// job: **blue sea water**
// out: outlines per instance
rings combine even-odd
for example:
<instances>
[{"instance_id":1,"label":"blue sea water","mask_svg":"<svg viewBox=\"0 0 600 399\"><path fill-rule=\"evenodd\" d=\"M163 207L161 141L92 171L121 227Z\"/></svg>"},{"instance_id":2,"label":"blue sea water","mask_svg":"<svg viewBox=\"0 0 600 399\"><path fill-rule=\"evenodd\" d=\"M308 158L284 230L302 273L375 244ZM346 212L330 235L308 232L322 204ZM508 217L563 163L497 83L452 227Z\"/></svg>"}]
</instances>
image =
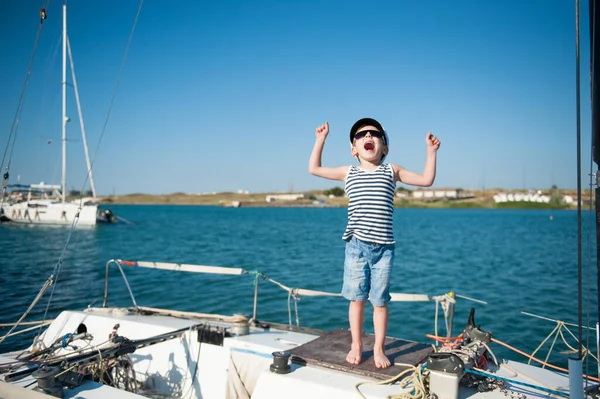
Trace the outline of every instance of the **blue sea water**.
<instances>
[{"instance_id":1,"label":"blue sea water","mask_svg":"<svg viewBox=\"0 0 600 399\"><path fill-rule=\"evenodd\" d=\"M555 327L555 323L524 315L523 311L571 323L578 322L578 219L575 211L525 210L397 209L395 213L396 259L392 279L392 292L439 295L453 290L458 296L453 335L464 329L471 306L476 309L475 322L501 340L530 354ZM79 309L102 305L105 265L109 258L238 267L251 271L257 270L288 286L333 292L341 292L344 246L341 238L346 222L346 208L226 208L207 206L150 206L116 205L111 207L115 213L132 222L76 229L67 245L51 299L49 290L26 320L40 320L48 307L48 318L54 317L63 309ZM141 268L126 268L126 273L138 305L220 314L252 314L254 282L252 275L226 276L171 272ZM14 323L27 308L56 266L68 236L69 228L5 225L0 225L0 323ZM388 336L430 342L424 335L433 333L435 304L429 303L391 303ZM597 319L597 288L595 242L595 229L588 210L582 217L583 324L595 326ZM304 297L298 302L300 325L326 329L348 328L346 299L333 297ZM288 294L267 281L259 281L258 319L267 321L288 323ZM111 269L109 305L130 306L132 301L117 269ZM7 339L0 347L0 351L19 349L28 345L32 337L25 334ZM566 349L559 337L551 361L565 366L566 356L557 352ZM492 348L497 356L523 360L520 356L495 344ZM586 334L584 338L595 351L595 333ZM373 332L368 306L364 330ZM482 300L487 304L473 302L460 296ZM439 333L445 334L441 318ZM568 327L577 336L577 327Z\"/></svg>"}]
</instances>

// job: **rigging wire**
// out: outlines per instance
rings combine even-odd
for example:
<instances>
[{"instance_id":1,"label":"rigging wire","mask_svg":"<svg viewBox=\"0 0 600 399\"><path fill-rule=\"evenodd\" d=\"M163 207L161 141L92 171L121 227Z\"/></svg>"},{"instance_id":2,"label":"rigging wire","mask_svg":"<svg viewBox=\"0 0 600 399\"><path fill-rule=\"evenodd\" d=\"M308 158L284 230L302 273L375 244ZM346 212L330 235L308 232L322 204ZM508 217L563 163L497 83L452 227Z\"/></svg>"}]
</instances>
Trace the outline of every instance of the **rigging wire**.
<instances>
[{"instance_id":1,"label":"rigging wire","mask_svg":"<svg viewBox=\"0 0 600 399\"><path fill-rule=\"evenodd\" d=\"M591 274L592 264L592 253L593 237L594 233L593 228L593 216L597 217L592 206L594 203L593 186L596 185L596 193L600 188L598 186L600 170L596 170L596 174L593 173L594 163L594 118L592 113L592 133L590 139L590 206L588 244L588 274L587 278L588 298L587 325L590 326L591 292L591 284L592 278ZM593 108L594 104L594 87L595 89L594 69L596 52L594 50L596 43L596 22L595 1L589 6L590 42L590 95ZM586 372L589 372L589 364L590 360L588 356L586 360ZM590 335L588 331L586 344L589 349ZM598 340L596 338L596 354L600 348ZM600 272L597 277L598 285L598 289L600 289ZM598 375L600 378L600 366L598 366ZM598 199L598 194L596 194L596 203ZM600 300L596 305L600 307ZM596 252L596 258L600 255ZM598 321L595 328L598 329ZM597 258L595 263L599 262Z\"/></svg>"},{"instance_id":2,"label":"rigging wire","mask_svg":"<svg viewBox=\"0 0 600 399\"><path fill-rule=\"evenodd\" d=\"M6 187L6 182L9 177L10 167L18 130L21 115L26 92L31 74L32 68L40 38L44 20L46 19L46 11L48 8L49 0L45 0L44 6L40 11L40 20L33 49L27 71L24 83L22 87L16 111L10 128L9 135L0 166L0 171L4 170L4 165L6 160L6 156L10 146L10 151L7 164L6 165L6 171L2 177L2 188L0 194L0 206L3 204Z\"/></svg>"},{"instance_id":3,"label":"rigging wire","mask_svg":"<svg viewBox=\"0 0 600 399\"><path fill-rule=\"evenodd\" d=\"M592 239L593 220L592 215L595 213L592 206L593 202L593 194L594 176L596 177L596 181L598 181L598 175L593 175L594 153L594 144L593 133L590 136L590 170L589 174L590 178L589 187L590 191L589 196L589 208L588 245L588 258L587 293L587 326L590 326L591 292L591 282L592 254L591 248L593 244ZM590 47L593 48L596 28L596 22L593 13L589 13L591 34ZM591 50L590 69L592 69L595 61L595 52ZM594 83L594 73L590 73L590 86L593 91ZM586 346L590 348L590 334L588 329L586 336ZM589 374L590 360L588 356L585 367L587 373ZM598 342L596 342L596 348L598 352ZM593 93L591 99L593 103ZM600 373L598 373L598 377L600 377ZM592 119L592 126L593 124L593 117Z\"/></svg>"},{"instance_id":4,"label":"rigging wire","mask_svg":"<svg viewBox=\"0 0 600 399\"><path fill-rule=\"evenodd\" d=\"M54 292L59 275L66 253L69 244L76 227L82 207L83 192L89 178L90 172L93 168L100 145L106 129L116 94L122 74L138 20L143 4L143 0L140 0L140 2L129 37L118 75L109 104L109 108L106 116L94 155L90 163L90 166L79 194L79 206L68 233L66 241L61 252L58 260L49 279L54 277L54 281L44 313L43 319L46 319L52 300ZM42 331L41 326L34 340L34 344L38 340Z\"/></svg>"},{"instance_id":5,"label":"rigging wire","mask_svg":"<svg viewBox=\"0 0 600 399\"><path fill-rule=\"evenodd\" d=\"M132 40L142 8L144 0L140 0L138 8L130 34L118 74L116 82L110 99L107 113L96 148L93 158L91 160L90 167L84 181L82 189L80 193L82 199L83 194L83 190L89 178L90 172L92 170L95 161L109 120L113 105L120 82L129 51Z\"/></svg>"},{"instance_id":6,"label":"rigging wire","mask_svg":"<svg viewBox=\"0 0 600 399\"><path fill-rule=\"evenodd\" d=\"M587 290L586 319L586 325L589 329L590 323L591 291L590 283L591 279L591 267L592 257L591 253L592 239L592 215L593 209L592 205L593 201L592 195L593 187L593 145L591 142L590 148L589 181L589 212L588 217L587 262L587 282L586 286ZM586 347L590 349L590 332L587 328L585 337L586 341ZM589 357L586 357L585 366L586 373L589 373ZM590 74L591 78L594 74Z\"/></svg>"}]
</instances>

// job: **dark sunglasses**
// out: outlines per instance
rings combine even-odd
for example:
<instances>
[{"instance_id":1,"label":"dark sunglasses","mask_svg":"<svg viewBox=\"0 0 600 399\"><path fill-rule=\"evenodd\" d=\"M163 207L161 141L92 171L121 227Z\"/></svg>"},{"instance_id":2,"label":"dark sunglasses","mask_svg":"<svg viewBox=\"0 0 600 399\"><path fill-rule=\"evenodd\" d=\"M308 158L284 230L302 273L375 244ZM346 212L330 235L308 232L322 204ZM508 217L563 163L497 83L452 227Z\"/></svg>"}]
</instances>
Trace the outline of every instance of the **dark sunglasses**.
<instances>
[{"instance_id":1,"label":"dark sunglasses","mask_svg":"<svg viewBox=\"0 0 600 399\"><path fill-rule=\"evenodd\" d=\"M354 140L358 140L365 137L369 132L371 136L371 137L378 138L384 140L384 135L382 132L375 130L365 130L359 132L354 135Z\"/></svg>"}]
</instances>

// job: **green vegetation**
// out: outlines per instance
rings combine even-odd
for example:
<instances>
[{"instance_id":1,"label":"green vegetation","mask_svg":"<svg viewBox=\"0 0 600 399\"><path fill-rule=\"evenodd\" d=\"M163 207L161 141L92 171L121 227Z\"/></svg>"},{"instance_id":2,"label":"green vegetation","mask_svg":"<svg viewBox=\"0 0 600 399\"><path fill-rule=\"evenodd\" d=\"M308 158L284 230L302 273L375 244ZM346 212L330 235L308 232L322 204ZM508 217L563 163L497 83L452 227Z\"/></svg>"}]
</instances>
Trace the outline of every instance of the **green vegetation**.
<instances>
[{"instance_id":1,"label":"green vegetation","mask_svg":"<svg viewBox=\"0 0 600 399\"><path fill-rule=\"evenodd\" d=\"M505 209L568 209L570 205L568 205L563 202L561 197L558 203L550 201L550 203L542 203L522 201L508 202L494 204L496 208Z\"/></svg>"},{"instance_id":2,"label":"green vegetation","mask_svg":"<svg viewBox=\"0 0 600 399\"><path fill-rule=\"evenodd\" d=\"M436 201L424 202L426 201L410 201L406 199L402 199L395 201L395 208L428 208L451 209L471 209L492 208L488 204L482 201Z\"/></svg>"},{"instance_id":3,"label":"green vegetation","mask_svg":"<svg viewBox=\"0 0 600 399\"><path fill-rule=\"evenodd\" d=\"M248 194L225 192L210 194L194 194L178 193L153 195L137 193L119 196L104 197L101 202L119 204L158 204L181 205L212 205L231 206L235 203L242 207L348 207L348 200L342 187L334 187L324 191L318 190L304 192L305 198L291 201L280 200L267 203L266 196L273 193L256 193ZM527 201L495 203L492 196L499 190L495 190L475 191L471 197L461 199L439 198L415 198L410 195L402 197L396 197L394 203L396 208L425 208L450 209L573 209L573 205L568 205L563 202L563 195L576 196L573 191L564 190L560 192L556 191L550 193L550 203L525 202ZM590 203L584 200L589 197L589 192L582 195L585 207ZM398 191L403 192L409 191L399 187Z\"/></svg>"},{"instance_id":4,"label":"green vegetation","mask_svg":"<svg viewBox=\"0 0 600 399\"><path fill-rule=\"evenodd\" d=\"M560 194L553 193L550 197L549 205L552 207L557 209L567 207L563 200L563 196L559 195Z\"/></svg>"},{"instance_id":5,"label":"green vegetation","mask_svg":"<svg viewBox=\"0 0 600 399\"><path fill-rule=\"evenodd\" d=\"M344 196L345 192L343 188L339 187L333 187L333 188L323 191L323 194L327 196L328 196L332 195L336 197L340 197Z\"/></svg>"}]
</instances>

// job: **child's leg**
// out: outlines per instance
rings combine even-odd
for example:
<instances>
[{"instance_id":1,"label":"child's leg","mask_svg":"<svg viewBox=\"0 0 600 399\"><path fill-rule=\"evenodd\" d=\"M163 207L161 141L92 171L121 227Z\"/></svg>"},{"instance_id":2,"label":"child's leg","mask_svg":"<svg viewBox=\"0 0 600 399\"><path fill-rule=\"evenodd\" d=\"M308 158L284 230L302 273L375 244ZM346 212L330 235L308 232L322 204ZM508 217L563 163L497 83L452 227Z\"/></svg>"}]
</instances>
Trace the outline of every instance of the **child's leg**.
<instances>
[{"instance_id":1,"label":"child's leg","mask_svg":"<svg viewBox=\"0 0 600 399\"><path fill-rule=\"evenodd\" d=\"M374 306L373 316L373 320L375 336L375 340L373 349L374 353L374 359L376 367L381 368L389 367L391 363L385 354L385 339L387 334L388 318L388 305L382 306Z\"/></svg>"},{"instance_id":2,"label":"child's leg","mask_svg":"<svg viewBox=\"0 0 600 399\"><path fill-rule=\"evenodd\" d=\"M362 331L364 319L364 309L366 301L351 301L349 307L349 318L352 341L351 348L346 358L346 361L352 364L360 364L362 356Z\"/></svg>"},{"instance_id":3,"label":"child's leg","mask_svg":"<svg viewBox=\"0 0 600 399\"><path fill-rule=\"evenodd\" d=\"M366 301L368 297L369 285L369 269L367 260L364 254L364 248L365 244L352 237L346 244L344 268L344 276L342 292L343 297L350 301L349 310L349 320L352 340L351 349L347 356L346 360L351 364L359 364L362 356L362 330L364 319L364 309Z\"/></svg>"},{"instance_id":4,"label":"child's leg","mask_svg":"<svg viewBox=\"0 0 600 399\"><path fill-rule=\"evenodd\" d=\"M389 293L390 277L395 253L395 249L394 245L380 245L373 252L373 258L371 268L371 288L370 299L374 307L373 312L373 320L375 336L375 341L373 349L374 353L374 359L376 367L381 368L389 367L392 364L385 354L385 339L387 335L388 319L388 307L387 305L391 298Z\"/></svg>"}]
</instances>

